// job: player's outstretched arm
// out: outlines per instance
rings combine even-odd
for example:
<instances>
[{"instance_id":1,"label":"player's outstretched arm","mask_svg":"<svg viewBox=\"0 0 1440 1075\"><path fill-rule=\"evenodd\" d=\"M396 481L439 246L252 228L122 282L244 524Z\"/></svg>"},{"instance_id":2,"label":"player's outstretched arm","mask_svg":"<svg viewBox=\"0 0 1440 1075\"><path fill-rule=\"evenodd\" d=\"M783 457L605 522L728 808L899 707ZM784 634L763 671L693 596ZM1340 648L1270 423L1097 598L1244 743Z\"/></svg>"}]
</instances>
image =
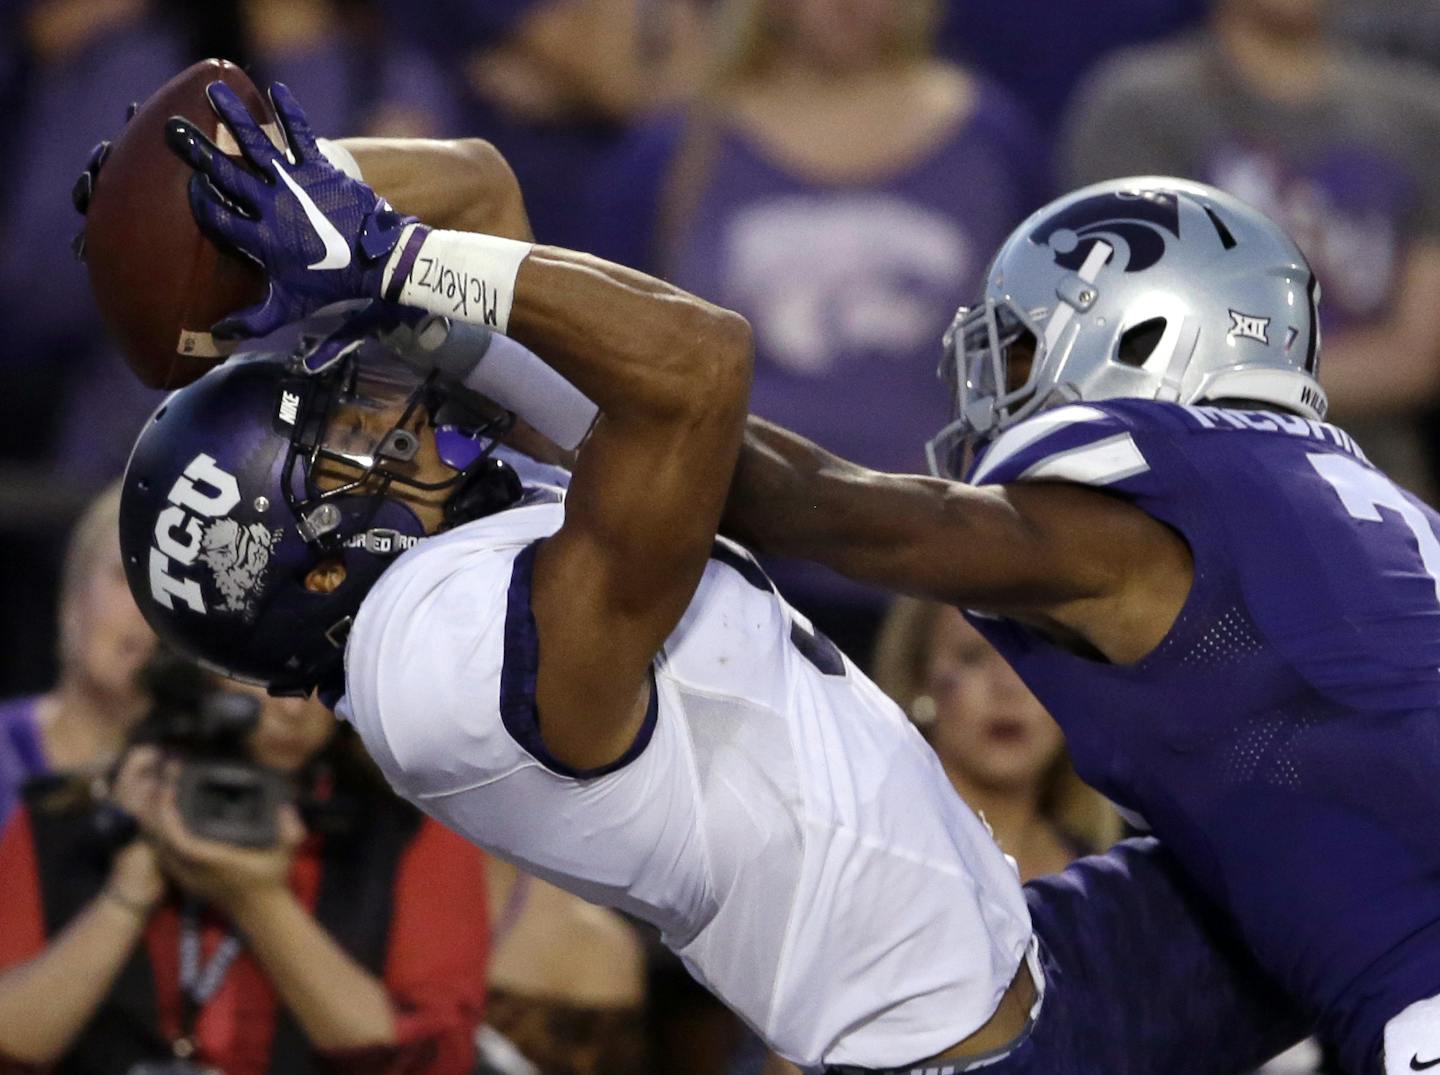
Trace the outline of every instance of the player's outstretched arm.
<instances>
[{"instance_id":1,"label":"player's outstretched arm","mask_svg":"<svg viewBox=\"0 0 1440 1075\"><path fill-rule=\"evenodd\" d=\"M750 330L744 319L639 273L567 251L537 247L520 269L510 330L514 337L542 356L598 405L602 413L578 457L560 531L542 545L536 556L532 600L542 654L537 684L541 732L549 751L575 768L596 768L617 759L632 742L644 716L650 662L690 602L711 551L743 433L752 361Z\"/></svg>"},{"instance_id":2,"label":"player's outstretched arm","mask_svg":"<svg viewBox=\"0 0 1440 1075\"><path fill-rule=\"evenodd\" d=\"M880 473L855 465L774 424L751 417L724 519L725 531L760 551L818 561L850 577L902 592L1014 618L1124 664L1146 654L1162 639L1187 597L1193 572L1188 547L1177 534L1136 508L1098 491L1054 482L977 487L935 478Z\"/></svg>"},{"instance_id":3,"label":"player's outstretched arm","mask_svg":"<svg viewBox=\"0 0 1440 1075\"><path fill-rule=\"evenodd\" d=\"M405 300L474 324L495 324L546 361L601 409L575 466L563 527L537 551L530 597L542 653L535 694L546 748L560 761L577 769L593 769L614 761L632 743L646 712L649 663L685 610L708 560L742 434L751 370L750 333L744 319L641 273L585 255L556 248L491 243L492 237L451 232L418 241ZM456 305L445 293L418 281L467 274L464 265L491 266L506 255L516 260L513 278L499 277L504 316L494 318L486 303Z\"/></svg>"},{"instance_id":4,"label":"player's outstretched arm","mask_svg":"<svg viewBox=\"0 0 1440 1075\"><path fill-rule=\"evenodd\" d=\"M166 130L172 148L197 171L189 189L192 211L207 234L262 264L271 280L266 302L227 319L234 334L257 335L335 301L382 298L507 333L545 360L601 410L574 471L563 525L535 554L531 595L540 653L536 690L541 735L554 758L576 769L598 768L620 757L641 728L648 699L650 662L685 610L708 560L743 434L752 358L749 328L744 319L652 278L589 256L488 235L438 230L396 211L369 186L345 175L324 158L297 102L279 83L270 93L294 160L281 155L231 90L218 82L209 88L210 99L252 167L239 169L184 119Z\"/></svg>"}]
</instances>

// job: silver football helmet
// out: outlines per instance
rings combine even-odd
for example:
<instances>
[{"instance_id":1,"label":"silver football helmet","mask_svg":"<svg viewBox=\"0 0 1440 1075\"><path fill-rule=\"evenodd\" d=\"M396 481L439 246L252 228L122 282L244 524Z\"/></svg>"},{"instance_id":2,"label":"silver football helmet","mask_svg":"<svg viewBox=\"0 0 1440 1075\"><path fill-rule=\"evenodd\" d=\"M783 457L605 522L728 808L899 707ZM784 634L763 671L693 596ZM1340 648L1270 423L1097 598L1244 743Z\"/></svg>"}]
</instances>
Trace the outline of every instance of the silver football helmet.
<instances>
[{"instance_id":1,"label":"silver football helmet","mask_svg":"<svg viewBox=\"0 0 1440 1075\"><path fill-rule=\"evenodd\" d=\"M1034 213L1006 240L989 267L983 303L960 310L945 338L940 372L953 393L954 419L927 445L932 472L953 478L961 475L965 447L983 442L1043 407L1080 400L1140 398L1181 402L1235 399L1267 403L1315 420L1324 417L1328 401L1317 379L1320 340L1317 281L1299 249L1281 228L1242 201L1200 183L1164 177L1138 177L1098 183L1062 197Z\"/></svg>"}]
</instances>

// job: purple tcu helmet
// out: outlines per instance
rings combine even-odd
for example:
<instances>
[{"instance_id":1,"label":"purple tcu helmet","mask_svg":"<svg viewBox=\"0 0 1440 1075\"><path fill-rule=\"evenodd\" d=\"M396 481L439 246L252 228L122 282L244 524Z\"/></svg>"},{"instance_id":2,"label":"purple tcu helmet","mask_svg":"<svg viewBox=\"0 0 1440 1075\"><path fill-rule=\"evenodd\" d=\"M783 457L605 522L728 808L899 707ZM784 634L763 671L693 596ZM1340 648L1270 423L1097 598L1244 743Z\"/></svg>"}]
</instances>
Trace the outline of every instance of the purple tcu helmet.
<instances>
[{"instance_id":1,"label":"purple tcu helmet","mask_svg":"<svg viewBox=\"0 0 1440 1075\"><path fill-rule=\"evenodd\" d=\"M514 471L489 455L509 416L470 424L465 433L436 425L436 412L451 399L442 384L391 359L354 355L320 374L305 375L282 356L237 357L165 399L135 444L124 480L120 517L122 554L130 589L150 625L165 642L220 673L268 687L273 693L306 693L337 678L347 630L363 598L393 558L425 537L425 527L400 492L443 502L447 527L508 506L521 495ZM307 574L328 559L344 563L344 580L327 593L307 588ZM438 430L428 475L417 461L432 450L420 434L426 424Z\"/></svg>"}]
</instances>

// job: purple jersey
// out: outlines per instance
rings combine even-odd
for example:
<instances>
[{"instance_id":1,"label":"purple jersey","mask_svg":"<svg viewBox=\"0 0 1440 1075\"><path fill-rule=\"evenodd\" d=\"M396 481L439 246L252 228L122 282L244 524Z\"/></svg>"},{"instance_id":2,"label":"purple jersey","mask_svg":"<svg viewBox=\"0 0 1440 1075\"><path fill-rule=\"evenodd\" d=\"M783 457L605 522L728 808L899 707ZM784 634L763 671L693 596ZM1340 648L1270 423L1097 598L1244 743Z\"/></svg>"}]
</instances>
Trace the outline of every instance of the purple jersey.
<instances>
[{"instance_id":1,"label":"purple jersey","mask_svg":"<svg viewBox=\"0 0 1440 1075\"><path fill-rule=\"evenodd\" d=\"M1369 1071L1378 1061L1382 1026L1411 1003L1440 991L1440 677L1440 517L1369 464L1349 436L1336 427L1284 414L1128 400L1072 405L1040 414L1004 432L978 459L969 478L977 484L1051 479L1092 485L1129 501L1182 534L1194 555L1195 579L1183 610L1161 645L1133 665L1116 666L1070 654L1010 620L971 617L1062 724L1080 774L1112 798L1144 815L1202 889L1231 913L1263 965L1320 1018L1323 1033L1339 1047L1348 1070Z\"/></svg>"}]
</instances>

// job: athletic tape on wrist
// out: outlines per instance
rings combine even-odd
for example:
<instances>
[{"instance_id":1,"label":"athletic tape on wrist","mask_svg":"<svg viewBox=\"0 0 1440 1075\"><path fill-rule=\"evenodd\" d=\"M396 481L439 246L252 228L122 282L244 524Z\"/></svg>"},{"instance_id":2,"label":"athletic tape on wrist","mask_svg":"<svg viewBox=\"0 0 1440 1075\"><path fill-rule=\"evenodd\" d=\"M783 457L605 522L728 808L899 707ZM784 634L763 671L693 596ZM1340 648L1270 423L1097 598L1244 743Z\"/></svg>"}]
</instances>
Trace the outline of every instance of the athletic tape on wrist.
<instances>
[{"instance_id":1,"label":"athletic tape on wrist","mask_svg":"<svg viewBox=\"0 0 1440 1075\"><path fill-rule=\"evenodd\" d=\"M573 450L582 442L598 414L597 406L560 374L522 345L504 335L494 335L480 361L462 381L466 387L487 397L516 414L562 449Z\"/></svg>"},{"instance_id":2,"label":"athletic tape on wrist","mask_svg":"<svg viewBox=\"0 0 1440 1075\"><path fill-rule=\"evenodd\" d=\"M429 229L421 225L409 225L402 234L382 277L381 293L384 299L505 332L513 305L515 282L521 265L532 248L532 243L463 232Z\"/></svg>"},{"instance_id":3,"label":"athletic tape on wrist","mask_svg":"<svg viewBox=\"0 0 1440 1075\"><path fill-rule=\"evenodd\" d=\"M585 437L599 412L597 406L568 380L519 342L480 326L436 316L416 326L414 357L467 389L484 396L523 419L558 446L569 451L577 447Z\"/></svg>"}]
</instances>

